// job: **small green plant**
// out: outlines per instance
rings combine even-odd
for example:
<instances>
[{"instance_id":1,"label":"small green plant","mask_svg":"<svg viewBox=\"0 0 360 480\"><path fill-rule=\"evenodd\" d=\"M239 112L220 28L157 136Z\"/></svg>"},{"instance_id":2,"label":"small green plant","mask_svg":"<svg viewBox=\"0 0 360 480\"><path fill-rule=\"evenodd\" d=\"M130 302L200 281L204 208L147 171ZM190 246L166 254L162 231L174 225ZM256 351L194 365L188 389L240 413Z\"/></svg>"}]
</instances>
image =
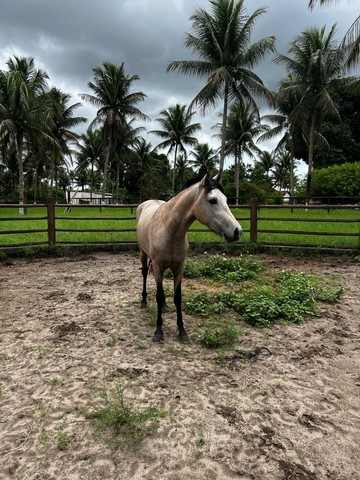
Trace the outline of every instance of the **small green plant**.
<instances>
[{"instance_id":1,"label":"small green plant","mask_svg":"<svg viewBox=\"0 0 360 480\"><path fill-rule=\"evenodd\" d=\"M62 451L67 451L69 447L70 439L66 432L60 432L58 436L57 437L57 448Z\"/></svg>"},{"instance_id":2,"label":"small green plant","mask_svg":"<svg viewBox=\"0 0 360 480\"><path fill-rule=\"evenodd\" d=\"M108 340L106 344L107 346L112 347L116 346L117 342L117 340L116 336L112 334Z\"/></svg>"},{"instance_id":3,"label":"small green plant","mask_svg":"<svg viewBox=\"0 0 360 480\"><path fill-rule=\"evenodd\" d=\"M131 399L125 400L123 387L118 381L112 392L108 392L105 388L96 388L94 389L101 402L101 406L92 405L93 409L87 416L96 423L96 432L100 434L107 434L112 448L116 449L122 446L129 446L134 447L140 443L144 437L156 431L157 425L157 420L166 413L152 406L142 410L138 408Z\"/></svg>"},{"instance_id":4,"label":"small green plant","mask_svg":"<svg viewBox=\"0 0 360 480\"><path fill-rule=\"evenodd\" d=\"M209 293L205 291L200 292L189 295L185 303L185 307L184 309L186 313L191 315L206 316L209 314L210 304L211 306L211 301Z\"/></svg>"},{"instance_id":5,"label":"small green plant","mask_svg":"<svg viewBox=\"0 0 360 480\"><path fill-rule=\"evenodd\" d=\"M213 321L210 325L203 330L202 341L207 348L224 348L233 346L237 339L240 334L240 329L231 321L227 321L222 323Z\"/></svg>"},{"instance_id":6,"label":"small green plant","mask_svg":"<svg viewBox=\"0 0 360 480\"><path fill-rule=\"evenodd\" d=\"M185 266L184 275L191 278L206 277L227 283L234 283L242 280L254 278L259 270L262 268L262 262L251 259L245 259L241 257L229 257L216 255L207 257L204 261L188 261Z\"/></svg>"}]
</instances>

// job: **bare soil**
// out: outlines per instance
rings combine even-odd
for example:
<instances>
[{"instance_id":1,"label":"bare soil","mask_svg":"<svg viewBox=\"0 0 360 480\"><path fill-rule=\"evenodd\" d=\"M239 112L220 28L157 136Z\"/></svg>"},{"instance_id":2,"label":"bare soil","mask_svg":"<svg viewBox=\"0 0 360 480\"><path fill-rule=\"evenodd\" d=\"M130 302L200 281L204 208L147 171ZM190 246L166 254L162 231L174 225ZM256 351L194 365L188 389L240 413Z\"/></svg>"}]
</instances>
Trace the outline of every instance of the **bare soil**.
<instances>
[{"instance_id":1,"label":"bare soil","mask_svg":"<svg viewBox=\"0 0 360 480\"><path fill-rule=\"evenodd\" d=\"M325 257L307 258L267 256L259 257L271 268L292 268L300 271L338 276L346 293L339 303L320 305L320 316L300 325L277 325L263 330L246 326L246 334L239 338L237 348L250 349L265 346L255 361L239 358L231 360L222 359L218 352L204 348L200 340L201 327L208 321L184 316L191 344L178 343L174 309L165 316L165 343L153 344L152 312L139 309L141 284L140 264L137 254L127 253L117 254L97 253L92 255L27 261L16 258L0 265L0 479L77 480L123 479L180 480L242 479L247 480L360 480L360 263L350 259ZM140 408L154 406L168 413L158 421L158 430L135 448L111 449L105 438L94 434L94 426L84 413L95 403L99 403L92 386L113 386L117 378L125 388L126 398ZM184 292L197 289L197 282L184 279ZM150 277L150 300L154 306L154 282Z\"/></svg>"}]
</instances>

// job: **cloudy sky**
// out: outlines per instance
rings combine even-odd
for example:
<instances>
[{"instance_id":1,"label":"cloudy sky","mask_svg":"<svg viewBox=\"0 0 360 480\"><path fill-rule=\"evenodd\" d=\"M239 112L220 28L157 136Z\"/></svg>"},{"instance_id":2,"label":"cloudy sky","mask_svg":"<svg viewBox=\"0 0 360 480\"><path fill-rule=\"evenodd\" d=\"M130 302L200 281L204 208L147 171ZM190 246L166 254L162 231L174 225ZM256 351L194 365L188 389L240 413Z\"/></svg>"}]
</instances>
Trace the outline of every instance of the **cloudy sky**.
<instances>
[{"instance_id":1,"label":"cloudy sky","mask_svg":"<svg viewBox=\"0 0 360 480\"><path fill-rule=\"evenodd\" d=\"M34 57L36 66L45 70L50 76L50 85L55 86L72 95L72 104L81 101L78 93L91 93L87 85L93 78L92 69L107 61L118 64L124 63L126 74L137 74L141 79L134 83L134 91L143 91L148 97L139 107L153 120L145 125L148 131L159 127L155 121L160 111L178 103L189 104L204 83L200 80L165 72L169 61L191 58L191 52L183 47L184 34L191 31L190 17L196 7L211 9L208 0L9 0L0 0L0 68L5 70L7 61L12 55ZM317 7L311 12L307 9L308 0L244 0L249 15L260 7L266 7L267 11L257 22L251 41L274 34L277 39L276 46L279 53L287 53L289 43L298 34L310 27L326 25L329 29L336 22L339 41L359 14L359 0L342 0L331 7ZM283 68L272 63L272 55L256 67L256 72L270 90L276 90L278 82L285 74ZM211 138L213 133L209 128L218 121L218 109L205 117L195 117L202 125L202 133L198 136L199 140L218 147L217 141ZM75 113L87 117L89 122L83 126L83 131L96 114L94 108L84 103ZM145 138L155 146L160 140L144 132ZM262 148L272 149L274 144L262 144Z\"/></svg>"}]
</instances>

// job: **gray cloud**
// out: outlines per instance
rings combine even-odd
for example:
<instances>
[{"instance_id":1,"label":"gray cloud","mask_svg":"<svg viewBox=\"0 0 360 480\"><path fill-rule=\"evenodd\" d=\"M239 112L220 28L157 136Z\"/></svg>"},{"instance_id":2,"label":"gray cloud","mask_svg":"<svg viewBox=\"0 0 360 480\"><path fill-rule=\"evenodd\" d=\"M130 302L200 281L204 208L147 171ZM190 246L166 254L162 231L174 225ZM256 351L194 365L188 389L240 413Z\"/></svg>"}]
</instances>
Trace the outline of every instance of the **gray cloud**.
<instances>
[{"instance_id":1,"label":"gray cloud","mask_svg":"<svg viewBox=\"0 0 360 480\"><path fill-rule=\"evenodd\" d=\"M87 85L93 78L92 69L107 61L120 64L124 61L126 73L140 75L140 80L134 84L134 89L143 91L148 98L140 107L153 121L145 125L148 131L157 127L154 119L158 117L160 111L178 102L188 104L203 85L199 80L165 72L170 60L190 58L192 54L183 47L184 34L191 31L190 16L196 7L209 8L208 0L75 0L50 1L46 0L0 0L0 68L6 68L5 63L11 55L32 56L37 66L46 70L50 76L50 82L73 96L73 103L80 101L79 93L89 92ZM248 0L245 4L249 13L268 4L267 11L258 22L253 33L253 40L272 35L277 36L277 50L286 54L289 42L302 31L311 26L330 26L337 22L340 39L358 15L357 0L350 2L344 0L332 8L316 8L312 13L307 10L307 0ZM272 63L270 57L255 69L268 88L275 90L279 81L284 75L282 68ZM193 119L203 124L202 141L211 141L211 126L218 121L217 110L210 115ZM84 104L76 113L87 117L90 123L96 112L88 105ZM154 146L158 139L149 136Z\"/></svg>"}]
</instances>

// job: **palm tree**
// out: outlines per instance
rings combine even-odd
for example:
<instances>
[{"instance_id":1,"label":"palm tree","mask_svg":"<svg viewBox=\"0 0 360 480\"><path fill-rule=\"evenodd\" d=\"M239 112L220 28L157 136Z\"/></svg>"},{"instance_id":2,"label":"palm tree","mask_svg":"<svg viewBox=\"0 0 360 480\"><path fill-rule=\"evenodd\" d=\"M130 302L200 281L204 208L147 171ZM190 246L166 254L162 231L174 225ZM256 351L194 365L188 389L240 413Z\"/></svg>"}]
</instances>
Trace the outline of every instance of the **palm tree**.
<instances>
[{"instance_id":1,"label":"palm tree","mask_svg":"<svg viewBox=\"0 0 360 480\"><path fill-rule=\"evenodd\" d=\"M24 182L24 146L26 141L30 139L30 136L35 134L40 135L45 134L46 128L41 119L41 111L39 101L39 96L45 91L48 76L46 72L35 68L34 59L14 56L7 61L8 71L0 71L0 139L3 144L8 143L12 144L15 149L18 167L18 179L19 201L20 205L24 203L25 199ZM23 207L20 207L19 212L24 213Z\"/></svg>"},{"instance_id":2,"label":"palm tree","mask_svg":"<svg viewBox=\"0 0 360 480\"><path fill-rule=\"evenodd\" d=\"M192 165L196 170L203 171L210 171L217 167L219 160L218 154L206 143L198 143L190 153L195 159L189 161L190 165Z\"/></svg>"},{"instance_id":3,"label":"palm tree","mask_svg":"<svg viewBox=\"0 0 360 480\"><path fill-rule=\"evenodd\" d=\"M102 135L100 130L95 130L88 131L80 136L78 146L78 150L75 154L77 161L77 166L75 171L79 174L82 170L90 168L90 202L92 202L92 196L94 189L94 168L95 165L98 170L100 166L100 159L102 155L103 151L102 144Z\"/></svg>"},{"instance_id":4,"label":"palm tree","mask_svg":"<svg viewBox=\"0 0 360 480\"><path fill-rule=\"evenodd\" d=\"M239 201L239 185L240 169L243 153L246 153L249 157L254 158L254 152L260 152L253 139L269 129L268 125L261 123L257 108L251 103L236 103L232 105L228 118L226 134L226 155L230 154L234 155L235 161L235 176L236 198L236 205Z\"/></svg>"},{"instance_id":5,"label":"palm tree","mask_svg":"<svg viewBox=\"0 0 360 480\"><path fill-rule=\"evenodd\" d=\"M276 158L276 162L273 170L273 174L274 184L278 186L280 190L286 188L290 187L290 182L292 166L291 161L291 153L285 150L278 153Z\"/></svg>"},{"instance_id":6,"label":"palm tree","mask_svg":"<svg viewBox=\"0 0 360 480\"><path fill-rule=\"evenodd\" d=\"M358 62L359 57L360 41L360 14L355 20L346 33L339 47L340 51L341 50L345 49L349 51L348 59L346 65L349 68L354 67ZM337 0L309 0L309 8L312 10L317 3L321 6L328 4L337 3Z\"/></svg>"},{"instance_id":7,"label":"palm tree","mask_svg":"<svg viewBox=\"0 0 360 480\"><path fill-rule=\"evenodd\" d=\"M105 194L108 178L108 169L111 156L121 147L121 143L127 129L127 122L128 118L146 120L149 118L137 108L137 104L145 99L146 95L142 92L130 92L133 82L139 79L139 75L129 75L125 74L124 63L119 66L105 61L101 67L97 67L93 69L94 75L94 81L87 84L94 94L80 94L82 99L97 107L98 109L95 119L90 124L89 129L91 130L97 125L101 125L104 144L106 148L103 181L103 198L105 198Z\"/></svg>"},{"instance_id":8,"label":"palm tree","mask_svg":"<svg viewBox=\"0 0 360 480\"><path fill-rule=\"evenodd\" d=\"M185 105L176 104L176 105L163 110L160 113L160 117L155 120L162 126L162 130L155 130L148 132L158 136L164 140L155 147L155 151L162 149L168 149L168 155L174 150L173 181L173 194L175 191L175 184L177 160L178 153L184 153L186 156L186 144L193 146L197 145L197 139L193 136L195 132L199 131L202 126L198 123L191 123L194 114L189 111Z\"/></svg>"},{"instance_id":9,"label":"palm tree","mask_svg":"<svg viewBox=\"0 0 360 480\"><path fill-rule=\"evenodd\" d=\"M258 152L258 158L257 162L261 167L265 173L267 178L269 179L269 175L271 170L275 167L277 159L276 156L276 152L272 151L273 152L266 151L268 150L265 150Z\"/></svg>"},{"instance_id":10,"label":"palm tree","mask_svg":"<svg viewBox=\"0 0 360 480\"><path fill-rule=\"evenodd\" d=\"M81 102L70 105L71 96L56 88L53 88L45 94L42 100L44 104L45 121L49 127L56 143L51 150L51 169L50 186L52 187L55 180L56 196L57 197L58 170L63 165L68 166L66 159L67 157L71 158L73 152L70 147L71 143L77 146L79 136L73 129L81 123L85 122L87 118L74 116L74 111L81 106Z\"/></svg>"},{"instance_id":11,"label":"palm tree","mask_svg":"<svg viewBox=\"0 0 360 480\"><path fill-rule=\"evenodd\" d=\"M235 98L240 102L247 101L255 105L253 94L259 95L272 102L272 96L261 80L252 70L255 65L269 53L274 51L275 36L267 37L250 44L250 37L256 21L267 10L263 8L258 9L248 17L244 4L244 0L209 0L212 8L211 14L201 8L197 8L191 18L194 34L185 34L185 46L193 51L201 59L193 60L171 61L166 71L177 71L182 74L206 78L206 84L195 97L191 103L190 108L198 106L203 114L209 107L213 107L219 99L223 100L222 125L220 158L220 170L224 167L226 123L228 114L228 104Z\"/></svg>"},{"instance_id":12,"label":"palm tree","mask_svg":"<svg viewBox=\"0 0 360 480\"><path fill-rule=\"evenodd\" d=\"M139 173L139 202L141 203L143 199L144 195L144 179L146 174L156 167L157 161L158 161L154 153L151 143L146 141L144 138L139 138L133 147L132 152L136 161Z\"/></svg>"},{"instance_id":13,"label":"palm tree","mask_svg":"<svg viewBox=\"0 0 360 480\"><path fill-rule=\"evenodd\" d=\"M280 136L280 139L276 148L274 154L281 152L285 147L291 154L291 163L292 167L291 171L290 196L293 197L294 193L294 159L296 150L302 149L296 146L298 145L302 146L305 141L304 126L301 118L294 119L291 115L299 103L302 95L301 91L287 88L295 83L295 78L290 74L279 82L279 91L275 96L275 113L265 115L260 119L272 123L273 127L261 135L257 140L261 142Z\"/></svg>"},{"instance_id":14,"label":"palm tree","mask_svg":"<svg viewBox=\"0 0 360 480\"><path fill-rule=\"evenodd\" d=\"M343 89L352 85L357 81L356 77L342 77L348 58L348 54L345 50L340 53L335 40L335 25L327 35L324 27L320 29L314 28L306 30L290 43L289 53L293 54L293 58L281 54L276 57L275 61L285 66L288 72L293 75L293 80L287 87L282 89L282 94L287 95L291 93L300 94L300 101L290 115L290 123L294 125L301 124L308 139L308 153L307 196L310 197L315 138L323 120L327 116L340 120L340 116L336 105L331 96L331 86L335 89Z\"/></svg>"}]
</instances>

